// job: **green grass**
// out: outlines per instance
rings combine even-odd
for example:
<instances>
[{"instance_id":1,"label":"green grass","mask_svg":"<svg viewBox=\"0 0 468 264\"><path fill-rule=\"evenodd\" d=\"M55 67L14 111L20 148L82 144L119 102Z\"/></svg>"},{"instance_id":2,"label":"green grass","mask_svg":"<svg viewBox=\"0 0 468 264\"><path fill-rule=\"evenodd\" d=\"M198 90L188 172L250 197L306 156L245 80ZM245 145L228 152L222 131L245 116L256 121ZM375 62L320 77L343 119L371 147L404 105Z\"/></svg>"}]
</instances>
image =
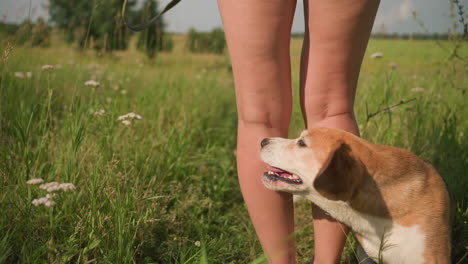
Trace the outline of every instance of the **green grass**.
<instances>
[{"instance_id":1,"label":"green grass","mask_svg":"<svg viewBox=\"0 0 468 264\"><path fill-rule=\"evenodd\" d=\"M92 53L79 53L68 47L58 44L46 49L15 48L0 64L0 235L0 263L133 263L248 263L256 260L262 253L240 195L235 168L236 115L233 82L227 55L190 54L183 50L183 39L177 38L175 50L169 54L160 54L155 63L148 62L142 55L132 50L96 59ZM434 165L447 182L457 206L453 239L454 263L467 253L468 219L467 195L468 127L466 100L468 79L466 62L447 61L447 55L432 42L371 40L362 68L355 109L362 136L372 142L408 149ZM311 255L313 248L310 208L306 201L296 204L298 263L304 263ZM44 195L44 191L25 183L30 178L42 178L47 181L71 182L77 186L76 191L60 194L54 207L33 206L30 201ZM296 137L303 128L296 92L294 112L290 129L291 137ZM298 88L299 41L292 40L293 86ZM374 112L400 101L413 98L417 99L367 120L365 111ZM132 111L144 117L126 128L117 117ZM343 263L355 263L350 239L343 256ZM13 76L16 71L32 72L34 77L21 79ZM61 64L63 68L46 71L40 70L43 64ZM384 59L372 60L368 55L377 51L384 52ZM83 85L90 78L102 84L96 88ZM424 92L410 92L413 87L424 87ZM103 117L92 114L101 109L106 109ZM394 71L387 65L392 61L399 67ZM6 51L6 43L2 43L2 50ZM466 44L462 52L468 54Z\"/></svg>"}]
</instances>

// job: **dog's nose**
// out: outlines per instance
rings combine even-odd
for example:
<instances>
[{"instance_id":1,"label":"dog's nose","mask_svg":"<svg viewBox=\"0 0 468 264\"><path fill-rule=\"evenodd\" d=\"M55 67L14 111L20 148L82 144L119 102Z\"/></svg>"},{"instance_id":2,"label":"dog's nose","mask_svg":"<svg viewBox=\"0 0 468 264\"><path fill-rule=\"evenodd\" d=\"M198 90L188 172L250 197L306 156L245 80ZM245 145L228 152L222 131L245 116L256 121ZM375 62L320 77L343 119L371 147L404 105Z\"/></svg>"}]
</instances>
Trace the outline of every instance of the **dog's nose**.
<instances>
[{"instance_id":1,"label":"dog's nose","mask_svg":"<svg viewBox=\"0 0 468 264\"><path fill-rule=\"evenodd\" d=\"M266 146L269 142L269 139L268 138L264 138L261 142L261 147L262 147Z\"/></svg>"}]
</instances>

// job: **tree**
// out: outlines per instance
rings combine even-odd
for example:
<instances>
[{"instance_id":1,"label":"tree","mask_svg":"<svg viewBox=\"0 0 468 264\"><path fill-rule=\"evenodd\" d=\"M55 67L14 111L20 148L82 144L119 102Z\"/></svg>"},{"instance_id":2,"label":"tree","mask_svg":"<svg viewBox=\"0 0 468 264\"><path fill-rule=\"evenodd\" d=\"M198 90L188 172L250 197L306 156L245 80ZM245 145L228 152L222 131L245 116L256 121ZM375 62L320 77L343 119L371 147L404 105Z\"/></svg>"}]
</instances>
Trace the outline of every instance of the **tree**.
<instances>
[{"instance_id":1,"label":"tree","mask_svg":"<svg viewBox=\"0 0 468 264\"><path fill-rule=\"evenodd\" d=\"M122 1L118 0L77 0L73 1L67 0L49 0L50 4L49 12L51 19L55 26L63 30L67 41L72 42L77 42L81 48L88 46L93 42L93 48L103 50L118 50L127 48L130 31L123 25L121 14ZM128 0L127 20L132 23L136 22L137 12L132 9L135 5L137 0Z\"/></svg>"},{"instance_id":2,"label":"tree","mask_svg":"<svg viewBox=\"0 0 468 264\"><path fill-rule=\"evenodd\" d=\"M145 52L149 59L153 59L158 51L171 50L172 48L172 42L170 38L164 33L164 29L165 25L161 16L156 22L152 23L144 30L139 34L137 45L137 48L142 51ZM158 13L158 3L153 0L146 0L144 4L141 12L142 14L140 23L144 23L148 21Z\"/></svg>"}]
</instances>

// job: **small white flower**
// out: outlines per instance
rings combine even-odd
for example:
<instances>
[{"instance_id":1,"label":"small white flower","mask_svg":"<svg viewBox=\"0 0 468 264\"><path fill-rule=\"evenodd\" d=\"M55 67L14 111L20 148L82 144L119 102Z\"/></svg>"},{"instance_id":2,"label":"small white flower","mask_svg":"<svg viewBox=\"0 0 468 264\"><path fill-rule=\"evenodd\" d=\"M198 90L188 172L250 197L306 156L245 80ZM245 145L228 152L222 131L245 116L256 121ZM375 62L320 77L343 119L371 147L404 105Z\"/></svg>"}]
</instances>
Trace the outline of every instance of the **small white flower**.
<instances>
[{"instance_id":1,"label":"small white flower","mask_svg":"<svg viewBox=\"0 0 468 264\"><path fill-rule=\"evenodd\" d=\"M14 75L16 78L24 78L25 76L23 72L15 72Z\"/></svg>"},{"instance_id":2,"label":"small white flower","mask_svg":"<svg viewBox=\"0 0 468 264\"><path fill-rule=\"evenodd\" d=\"M409 90L412 92L424 92L424 88L419 87L416 87Z\"/></svg>"},{"instance_id":3,"label":"small white flower","mask_svg":"<svg viewBox=\"0 0 468 264\"><path fill-rule=\"evenodd\" d=\"M377 53L373 53L370 57L374 59L378 58L382 58L383 57L383 53L379 52L375 52Z\"/></svg>"},{"instance_id":4,"label":"small white flower","mask_svg":"<svg viewBox=\"0 0 468 264\"><path fill-rule=\"evenodd\" d=\"M133 119L141 120L142 118L141 116L133 112L129 112L131 113L128 113L124 115L119 116L118 119L118 120L122 120Z\"/></svg>"},{"instance_id":5,"label":"small white flower","mask_svg":"<svg viewBox=\"0 0 468 264\"><path fill-rule=\"evenodd\" d=\"M99 109L101 110L94 112L94 115L97 116L102 116L107 112L103 109Z\"/></svg>"},{"instance_id":6,"label":"small white flower","mask_svg":"<svg viewBox=\"0 0 468 264\"><path fill-rule=\"evenodd\" d=\"M201 242L199 241L195 241L194 245L197 247L200 247L201 246Z\"/></svg>"},{"instance_id":7,"label":"small white flower","mask_svg":"<svg viewBox=\"0 0 468 264\"><path fill-rule=\"evenodd\" d=\"M142 118L141 116L133 112L131 112L127 114L130 118L135 119L141 120Z\"/></svg>"},{"instance_id":8,"label":"small white flower","mask_svg":"<svg viewBox=\"0 0 468 264\"><path fill-rule=\"evenodd\" d=\"M39 187L40 189L45 190L50 193L62 190L63 192L72 191L76 189L76 187L71 183L63 183L61 184L57 182L48 182L50 183L41 184Z\"/></svg>"},{"instance_id":9,"label":"small white flower","mask_svg":"<svg viewBox=\"0 0 468 264\"><path fill-rule=\"evenodd\" d=\"M29 185L34 185L43 183L44 181L43 179L39 178L34 178L29 180L25 183Z\"/></svg>"},{"instance_id":10,"label":"small white flower","mask_svg":"<svg viewBox=\"0 0 468 264\"><path fill-rule=\"evenodd\" d=\"M392 62L391 61L388 65L391 69L395 69L394 70L398 68L398 65L396 63Z\"/></svg>"},{"instance_id":11,"label":"small white flower","mask_svg":"<svg viewBox=\"0 0 468 264\"><path fill-rule=\"evenodd\" d=\"M39 188L48 192L54 192L60 190L60 184L57 182L48 182L50 183L45 183L40 185Z\"/></svg>"},{"instance_id":12,"label":"small white flower","mask_svg":"<svg viewBox=\"0 0 468 264\"><path fill-rule=\"evenodd\" d=\"M132 123L131 122L130 120L123 120L122 123L123 124L126 126L128 126Z\"/></svg>"},{"instance_id":13,"label":"small white flower","mask_svg":"<svg viewBox=\"0 0 468 264\"><path fill-rule=\"evenodd\" d=\"M125 90L121 90L121 92L119 93L123 94L127 94L127 91Z\"/></svg>"},{"instance_id":14,"label":"small white flower","mask_svg":"<svg viewBox=\"0 0 468 264\"><path fill-rule=\"evenodd\" d=\"M65 192L70 191L74 191L76 188L74 184L70 183L63 183L59 185L60 189Z\"/></svg>"},{"instance_id":15,"label":"small white flower","mask_svg":"<svg viewBox=\"0 0 468 264\"><path fill-rule=\"evenodd\" d=\"M46 197L40 197L42 198L34 199L32 202L32 203L34 206L45 205L46 207L50 207L55 205L56 203L54 201L50 200Z\"/></svg>"},{"instance_id":16,"label":"small white flower","mask_svg":"<svg viewBox=\"0 0 468 264\"><path fill-rule=\"evenodd\" d=\"M119 86L117 85L113 85L112 88L117 91L118 89L119 91Z\"/></svg>"},{"instance_id":17,"label":"small white flower","mask_svg":"<svg viewBox=\"0 0 468 264\"><path fill-rule=\"evenodd\" d=\"M107 103L111 103L112 102L112 98L108 97L107 96L106 101Z\"/></svg>"},{"instance_id":18,"label":"small white flower","mask_svg":"<svg viewBox=\"0 0 468 264\"><path fill-rule=\"evenodd\" d=\"M32 72L26 72L26 77L28 78L32 78Z\"/></svg>"},{"instance_id":19,"label":"small white flower","mask_svg":"<svg viewBox=\"0 0 468 264\"><path fill-rule=\"evenodd\" d=\"M91 86L96 87L100 86L100 83L94 80L89 80L87 81L86 81L84 85L87 86Z\"/></svg>"},{"instance_id":20,"label":"small white flower","mask_svg":"<svg viewBox=\"0 0 468 264\"><path fill-rule=\"evenodd\" d=\"M54 69L54 66L52 65L42 65L41 68L43 70L50 70Z\"/></svg>"},{"instance_id":21,"label":"small white flower","mask_svg":"<svg viewBox=\"0 0 468 264\"><path fill-rule=\"evenodd\" d=\"M50 200L51 199L56 197L57 195L54 193L47 193L46 196L46 198Z\"/></svg>"},{"instance_id":22,"label":"small white flower","mask_svg":"<svg viewBox=\"0 0 468 264\"><path fill-rule=\"evenodd\" d=\"M56 203L55 202L51 200L47 200L47 202L46 200L44 204L46 207L50 207L55 205Z\"/></svg>"}]
</instances>

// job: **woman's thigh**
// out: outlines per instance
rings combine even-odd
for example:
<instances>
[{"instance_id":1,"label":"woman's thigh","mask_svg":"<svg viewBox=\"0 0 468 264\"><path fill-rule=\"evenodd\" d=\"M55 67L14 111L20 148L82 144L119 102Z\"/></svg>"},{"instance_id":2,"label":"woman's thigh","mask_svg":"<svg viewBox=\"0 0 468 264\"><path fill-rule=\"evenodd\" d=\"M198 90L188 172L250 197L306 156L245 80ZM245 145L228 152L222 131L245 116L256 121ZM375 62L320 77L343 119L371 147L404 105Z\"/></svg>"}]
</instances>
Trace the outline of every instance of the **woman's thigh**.
<instances>
[{"instance_id":1,"label":"woman's thigh","mask_svg":"<svg viewBox=\"0 0 468 264\"><path fill-rule=\"evenodd\" d=\"M342 115L353 115L353 105L357 82L361 65L379 3L379 0L346 0L338 1L304 0L306 24L306 34L303 47L303 54L301 62L301 105L308 126L313 126L324 119Z\"/></svg>"},{"instance_id":2,"label":"woman's thigh","mask_svg":"<svg viewBox=\"0 0 468 264\"><path fill-rule=\"evenodd\" d=\"M218 0L219 6L232 64L236 90L236 95L239 117L239 122L249 125L259 125L271 127L283 126L289 122L291 107L291 82L289 48L290 40L290 32L295 8L296 0Z\"/></svg>"}]
</instances>

